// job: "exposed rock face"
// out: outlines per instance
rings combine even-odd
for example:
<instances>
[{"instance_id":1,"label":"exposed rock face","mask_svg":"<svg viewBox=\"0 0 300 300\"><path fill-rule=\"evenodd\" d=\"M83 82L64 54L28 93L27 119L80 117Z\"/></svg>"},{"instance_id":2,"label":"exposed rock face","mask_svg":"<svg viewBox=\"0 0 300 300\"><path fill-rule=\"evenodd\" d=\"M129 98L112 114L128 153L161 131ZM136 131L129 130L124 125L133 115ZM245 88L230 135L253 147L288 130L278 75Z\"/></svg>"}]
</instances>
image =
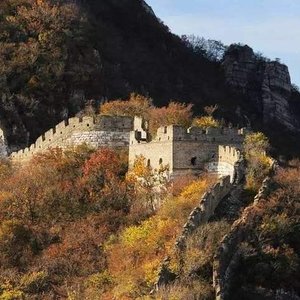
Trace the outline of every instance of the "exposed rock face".
<instances>
[{"instance_id":1,"label":"exposed rock face","mask_svg":"<svg viewBox=\"0 0 300 300\"><path fill-rule=\"evenodd\" d=\"M3 130L0 127L0 158L2 158L7 157L8 153L8 149L5 138Z\"/></svg>"},{"instance_id":2,"label":"exposed rock face","mask_svg":"<svg viewBox=\"0 0 300 300\"><path fill-rule=\"evenodd\" d=\"M266 64L262 85L263 114L266 122L272 121L274 119L278 120L287 127L292 130L293 130L296 124L295 120L293 120L288 101L291 95L291 84L289 72L288 67L278 62L270 62Z\"/></svg>"},{"instance_id":3,"label":"exposed rock face","mask_svg":"<svg viewBox=\"0 0 300 300\"><path fill-rule=\"evenodd\" d=\"M253 51L249 46L232 45L228 49L225 55L223 65L225 72L227 83L243 94L247 95L249 99L255 106L258 111L261 115L265 124L275 121L283 125L289 129L295 131L297 130L297 122L292 113L289 103L292 87L288 67L277 61L269 61L258 56Z\"/></svg>"}]
</instances>

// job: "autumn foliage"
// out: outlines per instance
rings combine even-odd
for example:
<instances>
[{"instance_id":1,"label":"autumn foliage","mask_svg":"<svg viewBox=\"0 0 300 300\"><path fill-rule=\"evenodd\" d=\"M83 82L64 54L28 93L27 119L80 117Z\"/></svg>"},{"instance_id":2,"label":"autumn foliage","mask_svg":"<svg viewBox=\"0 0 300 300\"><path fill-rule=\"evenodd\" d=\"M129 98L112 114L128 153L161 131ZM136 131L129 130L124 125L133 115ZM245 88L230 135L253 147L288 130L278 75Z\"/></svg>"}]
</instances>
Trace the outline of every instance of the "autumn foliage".
<instances>
[{"instance_id":1,"label":"autumn foliage","mask_svg":"<svg viewBox=\"0 0 300 300\"><path fill-rule=\"evenodd\" d=\"M66 295L67 291L63 287L67 280L71 285L82 276L89 276L105 268L106 260L101 245L109 236L127 223L127 217L130 208L129 203L133 201L127 189L122 162L118 153L105 148L95 151L83 145L74 149L63 151L59 149L51 149L46 153L37 155L30 163L21 167L13 166L5 162L1 163L0 204L0 228L1 270L0 283L2 292L19 294L24 296L35 295L46 292L54 297L61 293ZM21 282L25 277L34 280L41 280L31 275L38 270L48 275L43 278L45 286L38 289L22 289ZM5 274L9 270L15 274L12 278ZM56 287L49 290L50 280ZM9 287L4 286L5 282L9 282Z\"/></svg>"},{"instance_id":2,"label":"autumn foliage","mask_svg":"<svg viewBox=\"0 0 300 300\"><path fill-rule=\"evenodd\" d=\"M166 106L160 107L156 107L152 104L152 100L143 96L136 94L131 94L129 100L120 100L108 101L101 105L100 110L101 115L102 114L128 116L132 117L137 116L143 117L143 118L148 124L148 129L151 134L155 136L157 129L162 126L175 125L180 125L186 127L190 127L192 120L192 104L185 104L177 102L172 101Z\"/></svg>"},{"instance_id":3,"label":"autumn foliage","mask_svg":"<svg viewBox=\"0 0 300 300\"><path fill-rule=\"evenodd\" d=\"M22 166L12 165L6 161L1 162L0 203L0 275L1 297L8 295L17 299L24 297L72 297L83 299L111 299L115 296L119 299L131 299L148 292L155 281L161 260L172 251L175 240L190 212L211 182L209 178L190 179L177 195L172 195L171 188L163 175L167 170L167 165L154 176L142 157L136 163L134 168L128 174L122 159L122 154L106 148L92 149L83 145L72 149L63 150L56 148L35 156L29 163ZM160 191L155 189L158 183L163 187Z\"/></svg>"}]
</instances>

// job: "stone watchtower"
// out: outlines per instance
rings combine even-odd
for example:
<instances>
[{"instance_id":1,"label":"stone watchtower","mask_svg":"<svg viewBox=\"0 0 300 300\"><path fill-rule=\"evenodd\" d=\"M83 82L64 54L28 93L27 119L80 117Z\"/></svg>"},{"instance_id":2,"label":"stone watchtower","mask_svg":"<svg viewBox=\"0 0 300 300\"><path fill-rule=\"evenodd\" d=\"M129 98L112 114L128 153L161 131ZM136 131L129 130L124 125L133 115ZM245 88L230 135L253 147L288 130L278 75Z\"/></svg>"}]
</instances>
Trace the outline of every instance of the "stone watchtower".
<instances>
[{"instance_id":1,"label":"stone watchtower","mask_svg":"<svg viewBox=\"0 0 300 300\"><path fill-rule=\"evenodd\" d=\"M205 129L194 127L187 129L183 127L174 125L164 127L160 127L157 132L156 136L152 141L148 141L146 133L141 130L132 131L130 135L129 156L129 168L133 165L135 158L140 155L144 156L146 160L146 164L154 169L159 169L161 165L168 165L171 176L183 175L191 173L197 175L206 172L217 173L221 175L230 175L233 180L234 166L240 157L240 152L244 139L245 129L223 128L213 128Z\"/></svg>"}]
</instances>

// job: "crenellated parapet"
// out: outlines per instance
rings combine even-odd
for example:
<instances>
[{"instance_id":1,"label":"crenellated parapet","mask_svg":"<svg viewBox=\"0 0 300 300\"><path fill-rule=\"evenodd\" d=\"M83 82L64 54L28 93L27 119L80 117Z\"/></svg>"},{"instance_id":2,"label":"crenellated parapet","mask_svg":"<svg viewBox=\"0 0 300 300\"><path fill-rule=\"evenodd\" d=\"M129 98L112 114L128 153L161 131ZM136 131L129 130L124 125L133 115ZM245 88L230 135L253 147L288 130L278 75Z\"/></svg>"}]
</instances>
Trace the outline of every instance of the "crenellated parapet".
<instances>
[{"instance_id":1,"label":"crenellated parapet","mask_svg":"<svg viewBox=\"0 0 300 300\"><path fill-rule=\"evenodd\" d=\"M152 139L152 143L165 141L166 142L171 140L174 141L191 141L189 142L198 141L208 142L215 143L219 143L236 144L242 142L246 133L248 132L246 128L239 129L235 128L208 128L204 129L199 127L191 127L187 129L184 127L176 125L171 125L158 128L157 133L154 139ZM135 144L143 142L150 142L142 137L142 140L138 139L139 136L144 137L146 136L146 132L140 131L136 131L131 133L131 144Z\"/></svg>"},{"instance_id":2,"label":"crenellated parapet","mask_svg":"<svg viewBox=\"0 0 300 300\"><path fill-rule=\"evenodd\" d=\"M214 258L213 269L213 285L215 289L216 300L223 300L228 299L230 290L235 280L241 257L240 245L245 241L249 231L248 225L252 223L253 211L258 204L269 196L272 191L273 186L273 182L272 178L268 176L264 180L257 194L254 198L253 204L247 207L243 212L239 219L234 222L229 233L225 236L221 242L221 244L216 253Z\"/></svg>"},{"instance_id":3,"label":"crenellated parapet","mask_svg":"<svg viewBox=\"0 0 300 300\"><path fill-rule=\"evenodd\" d=\"M223 145L219 145L218 148L218 156L217 160L210 162L207 163L206 167L208 172L218 174L219 176L223 176L230 175L231 181L235 181L235 174L239 174L239 170L237 170L237 168L242 169L244 169L244 163L243 157L239 148L233 146Z\"/></svg>"},{"instance_id":4,"label":"crenellated parapet","mask_svg":"<svg viewBox=\"0 0 300 300\"><path fill-rule=\"evenodd\" d=\"M133 120L131 117L98 115L94 117L88 116L70 118L61 122L53 128L47 131L36 140L37 141L28 147L17 152L13 152L10 157L14 161L25 161L30 159L35 154L46 150L50 148L58 147L62 149L75 145L86 143L92 146L112 146L116 145L122 147L128 146L129 142L129 133L133 128Z\"/></svg>"}]
</instances>

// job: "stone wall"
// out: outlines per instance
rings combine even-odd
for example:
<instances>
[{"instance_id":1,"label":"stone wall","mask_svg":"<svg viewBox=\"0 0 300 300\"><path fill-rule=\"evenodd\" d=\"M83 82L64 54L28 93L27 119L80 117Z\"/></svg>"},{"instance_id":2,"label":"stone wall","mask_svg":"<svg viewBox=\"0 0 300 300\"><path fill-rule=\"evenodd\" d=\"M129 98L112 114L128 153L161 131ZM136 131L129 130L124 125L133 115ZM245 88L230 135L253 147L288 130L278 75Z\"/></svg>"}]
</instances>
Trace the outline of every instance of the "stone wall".
<instances>
[{"instance_id":1,"label":"stone wall","mask_svg":"<svg viewBox=\"0 0 300 300\"><path fill-rule=\"evenodd\" d=\"M158 129L156 137L152 141L148 141L146 133L140 130L131 133L130 137L129 160L129 165L132 166L134 161L137 156L142 155L149 161L152 168L159 168L160 164L169 165L171 174L175 175L180 175L187 172L200 173L207 170L207 164L212 161L218 167L219 157L219 145L226 145L241 148L246 130L241 128L241 130L228 128L224 129L218 128L212 128L205 130L200 128L192 127L187 130L184 127L172 125L170 126L162 127ZM224 167L226 162L224 160Z\"/></svg>"},{"instance_id":2,"label":"stone wall","mask_svg":"<svg viewBox=\"0 0 300 300\"><path fill-rule=\"evenodd\" d=\"M243 157L238 155L238 158L235 162L233 168L233 174L227 174L219 179L219 181L207 192L203 195L198 206L194 208L189 217L187 222L184 226L182 234L179 238L176 245L180 248L184 245L187 238L190 234L200 226L208 222L209 218L213 215L216 208L222 199L226 196L243 180L245 171L244 168ZM230 153L233 154L232 150L236 150L230 147L224 147L222 154L228 153L229 149L231 150Z\"/></svg>"},{"instance_id":3,"label":"stone wall","mask_svg":"<svg viewBox=\"0 0 300 300\"><path fill-rule=\"evenodd\" d=\"M199 205L194 208L190 214L186 223L184 224L182 232L175 243L175 247L178 252L184 251L188 237L198 228L202 225L208 222L213 215L217 206L218 206L222 199L223 199L235 190L240 184L244 178L245 170L243 157L239 156L238 160L234 163L234 172L233 176L234 180L231 180L231 175L224 176L218 180L218 182L208 191L202 196L199 202ZM158 279L153 292L158 289L162 286L166 285L176 278L170 271L168 267L168 259L165 259L162 264L158 275ZM228 152L229 149L225 147L223 151L223 155ZM231 150L230 152L232 155L233 153Z\"/></svg>"},{"instance_id":4,"label":"stone wall","mask_svg":"<svg viewBox=\"0 0 300 300\"><path fill-rule=\"evenodd\" d=\"M215 290L216 296L216 300L223 300L227 299L229 290L231 286L232 281L235 276L235 269L239 262L240 255L239 250L239 246L244 240L247 234L248 215L251 214L251 206L245 209L240 219L237 220L232 226L230 233L224 237L214 259L213 272L213 283ZM258 193L255 197L254 206L261 200L266 198L271 191L271 187L272 181L270 177L267 177L263 182L261 187Z\"/></svg>"},{"instance_id":5,"label":"stone wall","mask_svg":"<svg viewBox=\"0 0 300 300\"><path fill-rule=\"evenodd\" d=\"M234 177L236 164L240 159L241 155L240 150L234 147L228 146L223 145L218 147L218 160L214 162L209 162L206 167L207 171L211 173L215 173L221 176L230 175L231 181L232 183L234 179Z\"/></svg>"},{"instance_id":6,"label":"stone wall","mask_svg":"<svg viewBox=\"0 0 300 300\"><path fill-rule=\"evenodd\" d=\"M137 156L143 155L146 159L146 163L154 169L159 169L160 165L161 164L170 166L169 167L171 171L173 167L173 147L172 140L163 141L158 139L155 140L150 143L144 142L139 142L141 143L136 142L136 132L131 132L130 135L129 158L129 168L131 168Z\"/></svg>"},{"instance_id":7,"label":"stone wall","mask_svg":"<svg viewBox=\"0 0 300 300\"><path fill-rule=\"evenodd\" d=\"M178 239L175 246L179 249L184 249L187 238L200 226L208 222L209 218L213 215L216 208L222 199L229 194L233 187L230 181L230 176L225 176L220 178L218 182L208 191L204 194L200 200L199 205L193 209L189 216L188 220L184 225L182 233Z\"/></svg>"},{"instance_id":8,"label":"stone wall","mask_svg":"<svg viewBox=\"0 0 300 300\"><path fill-rule=\"evenodd\" d=\"M94 147L106 146L113 147L124 147L128 148L129 144L129 137L130 133L133 129L133 119L129 117L120 117L102 116L90 117L86 116L81 118L76 117L63 121L45 133L37 139L35 143L24 149L17 152L13 152L10 157L14 161L25 161L30 159L35 154L46 150L52 147L53 148L57 147L64 148L84 143Z\"/></svg>"}]
</instances>

